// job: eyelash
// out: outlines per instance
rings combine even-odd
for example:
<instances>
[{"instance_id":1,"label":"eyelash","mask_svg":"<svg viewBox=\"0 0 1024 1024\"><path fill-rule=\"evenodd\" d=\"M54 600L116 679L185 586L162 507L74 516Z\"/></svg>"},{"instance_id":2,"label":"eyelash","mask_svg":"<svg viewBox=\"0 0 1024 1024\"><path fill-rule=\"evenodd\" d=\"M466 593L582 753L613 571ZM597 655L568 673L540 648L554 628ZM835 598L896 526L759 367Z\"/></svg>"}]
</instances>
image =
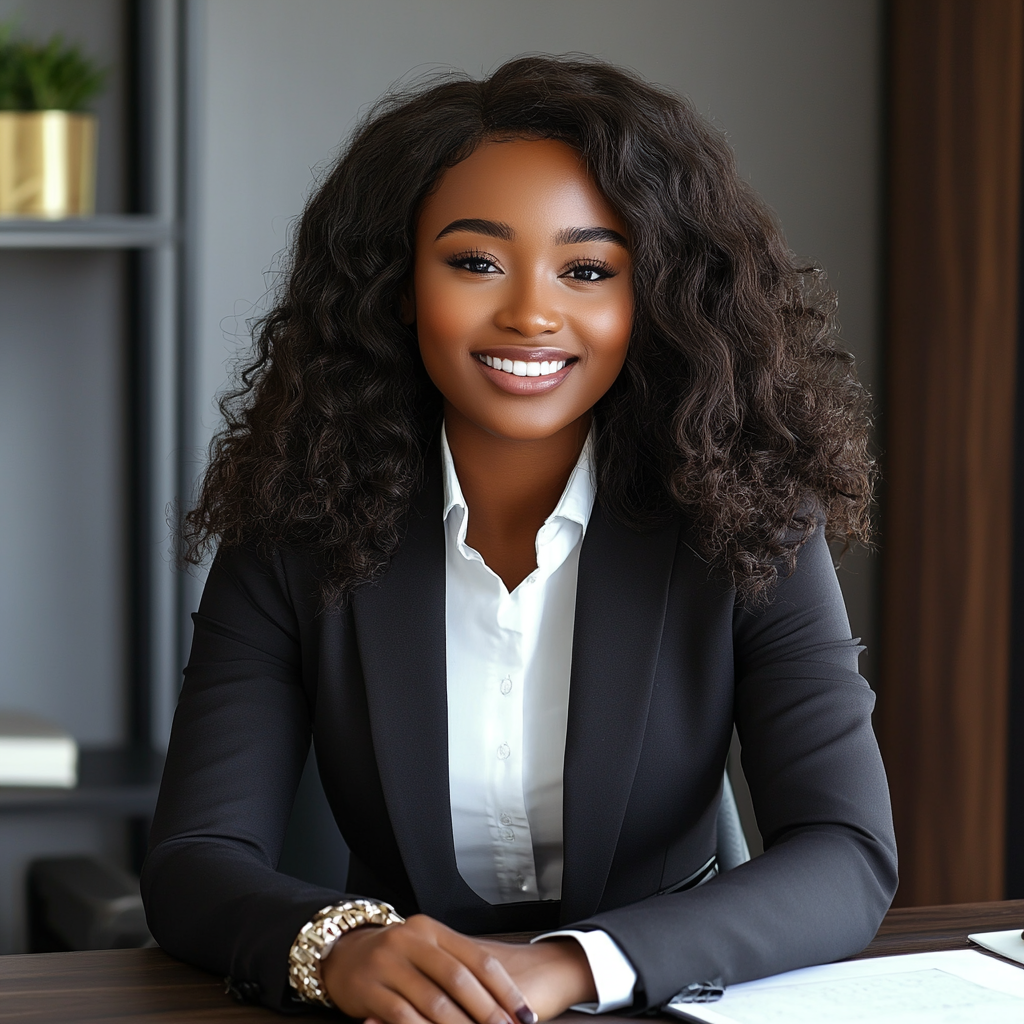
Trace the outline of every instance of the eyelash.
<instances>
[{"instance_id":1,"label":"eyelash","mask_svg":"<svg viewBox=\"0 0 1024 1024\"><path fill-rule=\"evenodd\" d=\"M452 267L458 269L471 269L464 265L471 262L484 263L493 265L497 265L497 260L491 255L479 250L471 250L453 255L446 260L447 264ZM476 273L483 273L480 271L470 271Z\"/></svg>"},{"instance_id":2,"label":"eyelash","mask_svg":"<svg viewBox=\"0 0 1024 1024\"><path fill-rule=\"evenodd\" d=\"M616 272L611 265L602 260L583 259L571 262L565 273L570 274L578 270L591 270L596 272L601 275L597 280L601 280L616 276ZM596 283L596 281L590 281L587 283ZM578 278L575 280L582 280Z\"/></svg>"},{"instance_id":3,"label":"eyelash","mask_svg":"<svg viewBox=\"0 0 1024 1024\"><path fill-rule=\"evenodd\" d=\"M593 280L582 278L573 278L576 280L591 283L616 276L616 272L611 265L601 260L582 259L571 262L562 276L568 276L578 271L593 271L601 276ZM452 255L446 261L448 265L457 269L465 269L472 273L486 274L490 271L472 270L466 265L472 262L489 264L493 266L497 266L497 260L489 254L479 250L472 250Z\"/></svg>"}]
</instances>

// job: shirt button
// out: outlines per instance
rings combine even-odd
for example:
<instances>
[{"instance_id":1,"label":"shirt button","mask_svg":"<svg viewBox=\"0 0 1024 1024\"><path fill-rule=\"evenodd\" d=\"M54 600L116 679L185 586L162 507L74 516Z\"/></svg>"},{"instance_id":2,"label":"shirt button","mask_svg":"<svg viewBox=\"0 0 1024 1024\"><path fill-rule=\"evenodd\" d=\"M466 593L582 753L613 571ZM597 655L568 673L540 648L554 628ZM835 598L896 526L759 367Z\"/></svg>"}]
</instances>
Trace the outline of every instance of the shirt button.
<instances>
[{"instance_id":1,"label":"shirt button","mask_svg":"<svg viewBox=\"0 0 1024 1024\"><path fill-rule=\"evenodd\" d=\"M525 892L529 889L525 880L522 875L517 875L515 881L521 891Z\"/></svg>"},{"instance_id":2,"label":"shirt button","mask_svg":"<svg viewBox=\"0 0 1024 1024\"><path fill-rule=\"evenodd\" d=\"M510 749L508 743L502 743L497 749L497 755L499 759L504 760L510 756Z\"/></svg>"},{"instance_id":3,"label":"shirt button","mask_svg":"<svg viewBox=\"0 0 1024 1024\"><path fill-rule=\"evenodd\" d=\"M512 680L507 676L500 681L500 691L503 695L507 695L512 690Z\"/></svg>"},{"instance_id":4,"label":"shirt button","mask_svg":"<svg viewBox=\"0 0 1024 1024\"><path fill-rule=\"evenodd\" d=\"M503 812L500 816L499 820L502 825L511 825L511 819L509 815Z\"/></svg>"},{"instance_id":5,"label":"shirt button","mask_svg":"<svg viewBox=\"0 0 1024 1024\"><path fill-rule=\"evenodd\" d=\"M514 842L515 838L514 831L510 828L505 828L501 830L500 835L503 841L510 843Z\"/></svg>"}]
</instances>

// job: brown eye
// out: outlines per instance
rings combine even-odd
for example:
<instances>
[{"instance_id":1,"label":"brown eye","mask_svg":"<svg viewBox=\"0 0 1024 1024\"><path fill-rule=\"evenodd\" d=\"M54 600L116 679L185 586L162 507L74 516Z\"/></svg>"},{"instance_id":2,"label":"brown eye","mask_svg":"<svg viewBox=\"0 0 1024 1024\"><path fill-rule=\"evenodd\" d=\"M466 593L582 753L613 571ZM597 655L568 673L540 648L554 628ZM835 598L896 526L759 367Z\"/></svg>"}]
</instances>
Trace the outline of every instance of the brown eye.
<instances>
[{"instance_id":1,"label":"brown eye","mask_svg":"<svg viewBox=\"0 0 1024 1024\"><path fill-rule=\"evenodd\" d=\"M502 273L492 258L482 253L464 253L455 255L447 260L448 265L458 269L463 269L475 274Z\"/></svg>"},{"instance_id":2,"label":"brown eye","mask_svg":"<svg viewBox=\"0 0 1024 1024\"><path fill-rule=\"evenodd\" d=\"M607 264L596 262L581 262L571 266L563 276L573 280L592 283L615 276L615 272Z\"/></svg>"}]
</instances>

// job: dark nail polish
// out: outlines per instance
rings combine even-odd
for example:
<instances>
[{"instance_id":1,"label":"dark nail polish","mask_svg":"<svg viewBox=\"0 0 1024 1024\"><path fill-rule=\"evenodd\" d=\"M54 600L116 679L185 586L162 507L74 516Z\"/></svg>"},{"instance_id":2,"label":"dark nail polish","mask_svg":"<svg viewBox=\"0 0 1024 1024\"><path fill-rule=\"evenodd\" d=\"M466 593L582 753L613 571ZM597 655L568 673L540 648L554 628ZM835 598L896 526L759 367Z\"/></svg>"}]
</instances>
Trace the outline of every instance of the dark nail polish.
<instances>
[{"instance_id":1,"label":"dark nail polish","mask_svg":"<svg viewBox=\"0 0 1024 1024\"><path fill-rule=\"evenodd\" d=\"M520 1024L537 1024L538 1018L535 1012L531 1010L528 1006L523 1005L514 1012Z\"/></svg>"}]
</instances>

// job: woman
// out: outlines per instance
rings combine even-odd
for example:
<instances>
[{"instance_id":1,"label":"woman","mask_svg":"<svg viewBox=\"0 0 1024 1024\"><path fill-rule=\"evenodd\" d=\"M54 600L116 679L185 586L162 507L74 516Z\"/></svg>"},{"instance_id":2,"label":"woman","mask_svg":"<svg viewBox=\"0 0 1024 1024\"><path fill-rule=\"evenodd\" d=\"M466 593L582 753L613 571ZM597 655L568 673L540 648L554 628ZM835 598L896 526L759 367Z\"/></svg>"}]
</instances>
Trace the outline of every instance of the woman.
<instances>
[{"instance_id":1,"label":"woman","mask_svg":"<svg viewBox=\"0 0 1024 1024\"><path fill-rule=\"evenodd\" d=\"M768 211L737 175L727 144L683 102L599 61L533 57L509 61L482 83L450 76L422 91L385 98L366 120L303 214L286 289L258 333L256 357L223 407L227 420L186 528L193 560L218 543L175 721L143 885L152 932L171 954L232 976L237 993L283 1008L319 998L352 1015L403 1024L531 1023L581 1003L594 1009L658 1007L685 986L721 978L727 984L854 953L871 938L896 888L895 855L885 778L869 723L873 697L862 677L825 539L865 539L871 479L864 395L833 335L833 302L817 271L794 264ZM274 870L311 734L326 794L352 853L347 895L305 884ZM734 722L767 851L748 865L717 875L713 851L723 769ZM513 946L473 935L544 930L543 942Z\"/></svg>"}]
</instances>

